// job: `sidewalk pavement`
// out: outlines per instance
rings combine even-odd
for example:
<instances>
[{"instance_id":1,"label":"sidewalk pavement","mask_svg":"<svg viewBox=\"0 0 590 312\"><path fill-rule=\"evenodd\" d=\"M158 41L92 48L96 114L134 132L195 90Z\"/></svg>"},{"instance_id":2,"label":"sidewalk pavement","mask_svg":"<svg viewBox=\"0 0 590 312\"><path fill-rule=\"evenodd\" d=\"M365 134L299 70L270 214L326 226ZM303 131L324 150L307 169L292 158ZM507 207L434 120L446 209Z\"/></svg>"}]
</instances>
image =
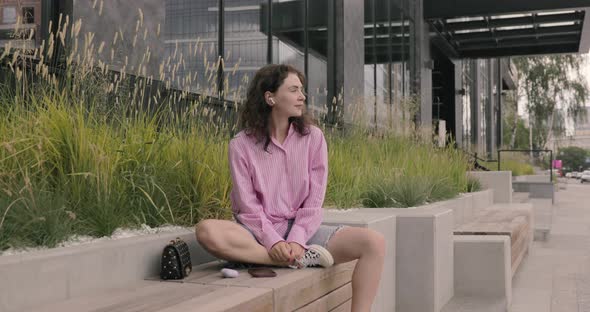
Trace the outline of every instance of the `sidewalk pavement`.
<instances>
[{"instance_id":1,"label":"sidewalk pavement","mask_svg":"<svg viewBox=\"0 0 590 312\"><path fill-rule=\"evenodd\" d=\"M513 298L511 312L590 312L590 184L581 184L576 180L570 179L567 183L566 188L557 191L551 231L546 241L535 241L530 251L513 280Z\"/></svg>"}]
</instances>

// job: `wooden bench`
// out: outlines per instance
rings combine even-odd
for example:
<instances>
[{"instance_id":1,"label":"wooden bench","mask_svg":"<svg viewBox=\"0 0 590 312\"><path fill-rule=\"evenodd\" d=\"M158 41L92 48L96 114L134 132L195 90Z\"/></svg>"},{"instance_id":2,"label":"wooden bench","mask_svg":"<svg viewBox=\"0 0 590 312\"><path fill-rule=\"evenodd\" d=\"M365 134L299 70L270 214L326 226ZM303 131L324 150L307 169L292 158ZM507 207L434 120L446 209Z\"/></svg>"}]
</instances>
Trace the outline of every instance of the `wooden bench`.
<instances>
[{"instance_id":1,"label":"wooden bench","mask_svg":"<svg viewBox=\"0 0 590 312\"><path fill-rule=\"evenodd\" d=\"M533 218L532 209L530 204L496 204L485 209L470 222L461 225L454 229L454 235L505 235L510 238L511 264L512 275L513 277L519 265L526 254L533 239Z\"/></svg>"},{"instance_id":2,"label":"wooden bench","mask_svg":"<svg viewBox=\"0 0 590 312\"><path fill-rule=\"evenodd\" d=\"M284 268L274 268L278 276L271 278L253 278L244 270L240 270L240 275L236 278L223 278L220 272L223 263L215 261L195 267L190 276L181 281L161 281L156 278L145 280L124 288L114 289L96 294L40 307L37 311L69 311L84 312L97 311L121 312L126 311L165 312L202 311L212 312L219 311L267 311L271 312L296 311L300 312L323 311L350 311L352 292L351 283L352 273L356 261L337 265L326 269L320 268L311 268L299 270Z\"/></svg>"}]
</instances>

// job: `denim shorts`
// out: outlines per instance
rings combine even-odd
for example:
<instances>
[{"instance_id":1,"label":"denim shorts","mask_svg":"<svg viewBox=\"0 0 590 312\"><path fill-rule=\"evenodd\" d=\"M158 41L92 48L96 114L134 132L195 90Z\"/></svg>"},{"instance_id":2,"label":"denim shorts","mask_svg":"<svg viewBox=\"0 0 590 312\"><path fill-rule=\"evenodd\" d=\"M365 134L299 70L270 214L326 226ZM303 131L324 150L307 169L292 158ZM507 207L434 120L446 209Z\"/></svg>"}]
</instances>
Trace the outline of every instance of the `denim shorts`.
<instances>
[{"instance_id":1,"label":"denim shorts","mask_svg":"<svg viewBox=\"0 0 590 312\"><path fill-rule=\"evenodd\" d=\"M308 245L319 245L325 248L327 247L328 242L332 237L336 233L340 230L346 226L342 225L334 226L326 225L321 225L316 232L306 243ZM249 232L254 238L257 242L261 244L256 238L251 230L245 225L241 223L238 219L234 217L237 223ZM291 229L294 221L294 219L288 219L288 227L285 236L282 238L286 240Z\"/></svg>"}]
</instances>

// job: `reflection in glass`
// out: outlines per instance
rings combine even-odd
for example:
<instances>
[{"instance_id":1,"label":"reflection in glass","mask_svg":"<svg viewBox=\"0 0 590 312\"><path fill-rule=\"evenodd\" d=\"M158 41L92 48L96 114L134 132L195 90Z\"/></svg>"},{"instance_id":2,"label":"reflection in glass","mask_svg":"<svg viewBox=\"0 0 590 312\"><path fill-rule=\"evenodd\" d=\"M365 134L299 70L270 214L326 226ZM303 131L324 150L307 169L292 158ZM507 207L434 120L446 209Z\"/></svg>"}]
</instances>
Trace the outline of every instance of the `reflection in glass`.
<instances>
[{"instance_id":1,"label":"reflection in glass","mask_svg":"<svg viewBox=\"0 0 590 312\"><path fill-rule=\"evenodd\" d=\"M165 55L164 59L166 75L170 78L172 85L179 89L202 94L213 95L217 94L217 82L218 46L217 42L218 36L218 0L185 1L181 0L166 0L165 5L165 20L164 33Z\"/></svg>"},{"instance_id":2,"label":"reflection in glass","mask_svg":"<svg viewBox=\"0 0 590 312\"><path fill-rule=\"evenodd\" d=\"M471 66L472 63L469 61L462 61L462 87L465 91L462 97L462 130L463 128L462 139L463 149L470 151L471 149L471 144L472 140L471 135L471 109L472 105L471 101L473 100L471 96L472 92L471 85L472 85Z\"/></svg>"},{"instance_id":3,"label":"reflection in glass","mask_svg":"<svg viewBox=\"0 0 590 312\"><path fill-rule=\"evenodd\" d=\"M41 25L41 20L40 16L41 8L41 0L31 0L21 4L21 1L0 1L0 25L2 25L0 32L0 47L3 47L10 42L12 48L18 48L30 51L40 46L41 40L39 33ZM18 32L16 30L18 23Z\"/></svg>"},{"instance_id":4,"label":"reflection in glass","mask_svg":"<svg viewBox=\"0 0 590 312\"><path fill-rule=\"evenodd\" d=\"M262 16L261 9L262 0L224 0L224 35L225 91L225 97L229 100L237 100L245 98L249 81L252 79L256 71L267 63L267 35L261 32L261 17L265 23L266 15Z\"/></svg>"},{"instance_id":5,"label":"reflection in glass","mask_svg":"<svg viewBox=\"0 0 590 312\"><path fill-rule=\"evenodd\" d=\"M277 0L273 0L272 10L273 20L273 36L272 40L273 50L273 63L282 64L289 64L294 66L301 71L304 72L304 50L305 46L304 25L305 2L300 0L287 1Z\"/></svg>"},{"instance_id":6,"label":"reflection in glass","mask_svg":"<svg viewBox=\"0 0 590 312\"><path fill-rule=\"evenodd\" d=\"M364 36L365 40L364 93L364 103L362 112L365 116L365 120L372 125L393 127L395 121L403 118L402 102L409 94L409 68L408 63L410 59L409 50L411 20L404 14L404 10L400 7L401 3L394 1L389 2L372 0L365 2L365 17Z\"/></svg>"}]
</instances>

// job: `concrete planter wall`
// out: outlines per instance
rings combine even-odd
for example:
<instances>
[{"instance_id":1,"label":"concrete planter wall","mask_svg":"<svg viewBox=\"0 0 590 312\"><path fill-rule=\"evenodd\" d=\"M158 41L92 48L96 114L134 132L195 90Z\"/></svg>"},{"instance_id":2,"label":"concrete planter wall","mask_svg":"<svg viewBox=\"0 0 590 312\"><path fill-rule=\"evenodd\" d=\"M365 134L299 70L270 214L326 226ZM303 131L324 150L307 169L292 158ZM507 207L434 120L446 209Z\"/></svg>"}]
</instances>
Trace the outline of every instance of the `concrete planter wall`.
<instances>
[{"instance_id":1,"label":"concrete planter wall","mask_svg":"<svg viewBox=\"0 0 590 312\"><path fill-rule=\"evenodd\" d=\"M65 300L110 288L122 286L159 274L161 251L168 241L179 236L187 242L190 248L192 258L197 264L214 260L199 247L195 240L193 232L187 230L172 233L148 235L144 236L48 250L17 255L0 257L0 311L10 312L26 310L31 307L47 303Z\"/></svg>"},{"instance_id":2,"label":"concrete planter wall","mask_svg":"<svg viewBox=\"0 0 590 312\"><path fill-rule=\"evenodd\" d=\"M494 192L494 202L499 203L512 203L512 171L469 171L467 175L478 179L483 187L487 189L492 189Z\"/></svg>"},{"instance_id":3,"label":"concrete planter wall","mask_svg":"<svg viewBox=\"0 0 590 312\"><path fill-rule=\"evenodd\" d=\"M464 194L457 198L422 206L407 208L361 208L362 215L371 214L386 214L395 216L397 221L395 244L396 271L395 275L396 311L437 312L454 296L454 283L453 228L472 219L475 213L492 204L493 200L493 190L486 190L479 192ZM359 210L354 210L357 215Z\"/></svg>"},{"instance_id":4,"label":"concrete planter wall","mask_svg":"<svg viewBox=\"0 0 590 312\"><path fill-rule=\"evenodd\" d=\"M493 190L465 194L450 200L412 208L366 208L345 212L325 212L324 224L342 224L370 228L382 233L387 238L387 251L383 276L373 311L402 311L437 312L454 296L453 228L472 219L474 214L491 204L493 200ZM42 251L18 255L0 257L0 311L20 311L47 303L61 301L115 287L123 287L159 273L159 260L163 246L171 239L180 236L189 244L194 265L215 260L197 245L193 231L184 230L174 233L158 234Z\"/></svg>"},{"instance_id":5,"label":"concrete planter wall","mask_svg":"<svg viewBox=\"0 0 590 312\"><path fill-rule=\"evenodd\" d=\"M424 312L439 311L453 295L453 223L454 223L452 210L434 204L423 207L407 208L379 208L363 209L370 213L383 213L383 211L396 216L397 222L395 249L396 255L396 311L419 311Z\"/></svg>"}]
</instances>

